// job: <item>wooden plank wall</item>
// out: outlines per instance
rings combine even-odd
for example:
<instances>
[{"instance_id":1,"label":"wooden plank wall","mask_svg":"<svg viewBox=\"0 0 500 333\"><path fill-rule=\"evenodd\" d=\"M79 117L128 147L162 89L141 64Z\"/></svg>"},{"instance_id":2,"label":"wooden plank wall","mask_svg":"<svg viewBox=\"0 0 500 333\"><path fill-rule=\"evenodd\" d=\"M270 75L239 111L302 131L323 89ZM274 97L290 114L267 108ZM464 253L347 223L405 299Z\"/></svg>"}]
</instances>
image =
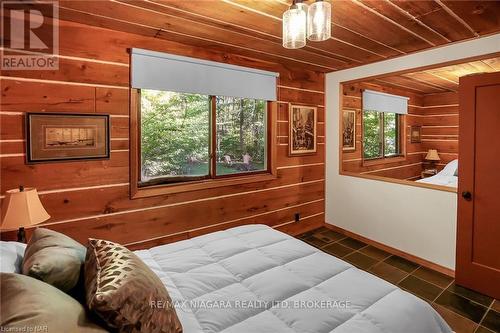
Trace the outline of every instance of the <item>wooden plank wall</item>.
<instances>
[{"instance_id":1,"label":"wooden plank wall","mask_svg":"<svg viewBox=\"0 0 500 333\"><path fill-rule=\"evenodd\" d=\"M1 91L2 95L0 116L1 130L0 144L1 186L2 200L5 191L22 185L37 188L51 219L41 225L64 233L83 243L90 237L107 239L138 248L168 242L238 225L253 223L264 223L290 233L295 233L318 227L324 223L324 138L324 75L302 66L298 67L228 52L218 47L198 47L181 43L74 23L60 21L60 69L56 71L3 71L1 78ZM277 180L131 200L129 196L129 47L137 47L280 72L277 133ZM50 112L107 113L111 115L111 158L108 160L25 165L25 137L23 121L25 112ZM288 103L298 103L318 107L318 154L302 157L288 157ZM296 212L301 213L301 222L292 222ZM14 236L11 232L1 234L4 239Z\"/></svg>"},{"instance_id":2,"label":"wooden plank wall","mask_svg":"<svg viewBox=\"0 0 500 333\"><path fill-rule=\"evenodd\" d=\"M453 160L458 158L459 118L458 92L446 92L448 93L426 94L423 99L424 106L423 110L425 115L422 128L422 145L424 158L428 149L436 149L440 156L441 160L437 165L438 169L442 169L446 164Z\"/></svg>"},{"instance_id":3,"label":"wooden plank wall","mask_svg":"<svg viewBox=\"0 0 500 333\"><path fill-rule=\"evenodd\" d=\"M343 84L343 97L342 102L344 110L356 110L356 149L353 151L344 151L342 154L342 170L348 172L353 172L368 175L372 175L400 179L413 180L420 176L422 168L422 143L410 143L409 132L412 125L423 125L423 96L400 89L369 83L361 82L363 83L347 84ZM362 118L361 107L361 97L363 89L369 89L409 97L409 112L405 119L405 125L406 155L404 160L399 160L396 162L390 162L373 165L363 165L362 156L362 131L361 122Z\"/></svg>"}]
</instances>

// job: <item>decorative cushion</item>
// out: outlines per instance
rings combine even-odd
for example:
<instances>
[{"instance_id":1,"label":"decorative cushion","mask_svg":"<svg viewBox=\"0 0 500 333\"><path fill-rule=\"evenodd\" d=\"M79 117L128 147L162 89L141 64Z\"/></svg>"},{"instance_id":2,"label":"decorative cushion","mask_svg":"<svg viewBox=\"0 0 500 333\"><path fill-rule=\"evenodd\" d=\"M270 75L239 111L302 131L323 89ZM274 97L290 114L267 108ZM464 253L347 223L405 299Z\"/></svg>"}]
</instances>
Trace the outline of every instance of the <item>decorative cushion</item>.
<instances>
[{"instance_id":1,"label":"decorative cushion","mask_svg":"<svg viewBox=\"0 0 500 333\"><path fill-rule=\"evenodd\" d=\"M66 292L74 291L80 281L83 287L83 278L80 280L81 270L85 259L86 249L84 246L65 235L48 229L40 228L35 229L26 249L23 261L22 269L22 273L38 279L50 284Z\"/></svg>"},{"instance_id":2,"label":"decorative cushion","mask_svg":"<svg viewBox=\"0 0 500 333\"><path fill-rule=\"evenodd\" d=\"M0 273L0 287L1 291L0 298L0 326L4 332L29 332L25 329L36 329L40 332L74 332L91 333L108 332L90 320L92 319L86 315L85 309L80 303L60 290L48 284L33 278L19 274L11 273Z\"/></svg>"},{"instance_id":3,"label":"decorative cushion","mask_svg":"<svg viewBox=\"0 0 500 333\"><path fill-rule=\"evenodd\" d=\"M172 304L170 296L158 276L153 272L133 252L118 244L103 240L89 239L85 264L85 280L86 300L88 308L96 313L111 327L121 332L164 333L182 333L182 327Z\"/></svg>"},{"instance_id":4,"label":"decorative cushion","mask_svg":"<svg viewBox=\"0 0 500 333\"><path fill-rule=\"evenodd\" d=\"M21 267L25 250L26 248L26 244L18 242L10 241L0 241L0 272L5 273L21 273Z\"/></svg>"}]
</instances>

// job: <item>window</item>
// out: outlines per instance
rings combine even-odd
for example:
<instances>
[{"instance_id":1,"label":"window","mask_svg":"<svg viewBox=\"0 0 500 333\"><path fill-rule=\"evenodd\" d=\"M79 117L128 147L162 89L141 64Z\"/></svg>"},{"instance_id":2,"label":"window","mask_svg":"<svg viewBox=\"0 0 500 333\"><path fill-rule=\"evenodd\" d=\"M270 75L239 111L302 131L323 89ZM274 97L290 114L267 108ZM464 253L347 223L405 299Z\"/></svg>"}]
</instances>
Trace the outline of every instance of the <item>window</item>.
<instances>
[{"instance_id":1,"label":"window","mask_svg":"<svg viewBox=\"0 0 500 333\"><path fill-rule=\"evenodd\" d=\"M210 134L210 97L206 95L166 92L151 90L141 90L141 107L140 111L141 127L141 182L146 182L166 177L173 181L192 180L206 178L209 174Z\"/></svg>"},{"instance_id":2,"label":"window","mask_svg":"<svg viewBox=\"0 0 500 333\"><path fill-rule=\"evenodd\" d=\"M364 159L372 159L397 156L401 155L401 148L400 129L401 115L394 113L371 111L365 110L363 113L363 153Z\"/></svg>"},{"instance_id":3,"label":"window","mask_svg":"<svg viewBox=\"0 0 500 333\"><path fill-rule=\"evenodd\" d=\"M266 102L261 100L227 97L215 97L216 109L215 123L216 125L215 144L216 158L216 175L223 175L247 172L251 172L267 170L267 136L266 123L267 125L266 112Z\"/></svg>"},{"instance_id":4,"label":"window","mask_svg":"<svg viewBox=\"0 0 500 333\"><path fill-rule=\"evenodd\" d=\"M276 178L276 169L273 157L276 153L276 145L272 143L276 136L277 96L277 73L246 67L142 49L131 48L130 83L131 88L130 139L130 159L131 199L272 180ZM176 186L154 186L164 184Z\"/></svg>"},{"instance_id":5,"label":"window","mask_svg":"<svg viewBox=\"0 0 500 333\"><path fill-rule=\"evenodd\" d=\"M142 89L140 93L140 185L181 182L216 178L253 173L268 172L268 133L267 126L268 120L267 101L247 98L238 98Z\"/></svg>"}]
</instances>

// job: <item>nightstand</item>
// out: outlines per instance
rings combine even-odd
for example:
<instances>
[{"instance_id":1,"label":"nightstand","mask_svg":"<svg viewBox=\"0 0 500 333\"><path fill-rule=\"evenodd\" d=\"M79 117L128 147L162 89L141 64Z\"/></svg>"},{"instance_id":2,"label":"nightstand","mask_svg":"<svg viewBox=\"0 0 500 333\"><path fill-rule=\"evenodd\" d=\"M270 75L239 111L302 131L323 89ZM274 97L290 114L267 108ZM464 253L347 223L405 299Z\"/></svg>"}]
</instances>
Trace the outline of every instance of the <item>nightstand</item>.
<instances>
[{"instance_id":1,"label":"nightstand","mask_svg":"<svg viewBox=\"0 0 500 333\"><path fill-rule=\"evenodd\" d=\"M425 178L433 176L437 174L437 169L427 169L421 172L421 177L422 179Z\"/></svg>"}]
</instances>

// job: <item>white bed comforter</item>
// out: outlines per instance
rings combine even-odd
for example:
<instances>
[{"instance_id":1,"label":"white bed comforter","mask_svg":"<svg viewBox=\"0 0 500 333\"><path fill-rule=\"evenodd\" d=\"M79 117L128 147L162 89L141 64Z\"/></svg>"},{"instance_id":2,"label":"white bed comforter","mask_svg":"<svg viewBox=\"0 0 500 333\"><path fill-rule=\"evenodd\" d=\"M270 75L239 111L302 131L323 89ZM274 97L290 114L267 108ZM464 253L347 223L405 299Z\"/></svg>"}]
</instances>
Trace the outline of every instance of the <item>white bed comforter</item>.
<instances>
[{"instance_id":1,"label":"white bed comforter","mask_svg":"<svg viewBox=\"0 0 500 333\"><path fill-rule=\"evenodd\" d=\"M431 184L445 186L458 188L458 177L453 175L449 176L445 175L441 175L438 173L439 174L430 177L418 180L416 182Z\"/></svg>"},{"instance_id":2,"label":"white bed comforter","mask_svg":"<svg viewBox=\"0 0 500 333\"><path fill-rule=\"evenodd\" d=\"M187 240L135 252L161 278L174 302L185 333L215 332L234 333L306 333L348 332L355 333L428 333L451 332L450 328L429 304L389 283L290 236L263 225L248 225L206 235Z\"/></svg>"}]
</instances>

